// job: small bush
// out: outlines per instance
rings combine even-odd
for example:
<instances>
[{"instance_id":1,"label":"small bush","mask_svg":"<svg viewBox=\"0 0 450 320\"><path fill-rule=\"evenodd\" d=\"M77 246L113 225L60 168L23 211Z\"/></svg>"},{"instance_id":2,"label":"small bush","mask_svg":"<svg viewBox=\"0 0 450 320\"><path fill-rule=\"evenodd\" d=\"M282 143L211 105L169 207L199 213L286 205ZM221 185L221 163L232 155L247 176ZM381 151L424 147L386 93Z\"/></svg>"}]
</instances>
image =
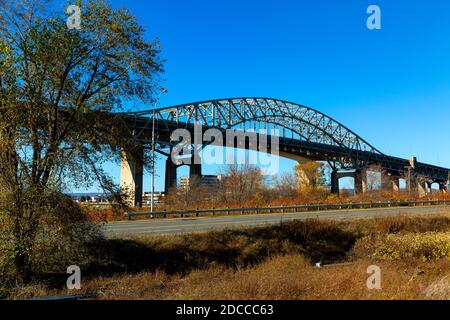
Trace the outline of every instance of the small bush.
<instances>
[{"instance_id":1,"label":"small bush","mask_svg":"<svg viewBox=\"0 0 450 320\"><path fill-rule=\"evenodd\" d=\"M353 249L353 254L360 257L365 256L387 260L397 260L413 258L420 259L424 261L438 260L442 258L446 258L450 259L450 233L445 233L427 232L425 233L393 234L384 235L373 235L362 238L356 243Z\"/></svg>"},{"instance_id":2,"label":"small bush","mask_svg":"<svg viewBox=\"0 0 450 320\"><path fill-rule=\"evenodd\" d=\"M14 233L16 223L27 223L31 220L34 224L32 229L34 232L31 245L27 247L32 275L32 280L49 280L56 275L64 275L68 266L82 264L90 259L88 248L90 243L102 238L99 225L90 223L84 211L68 197L62 194L49 192L40 196L47 206L36 209L37 218L33 220L24 218L19 220L15 212L0 211L0 271L2 276L0 280L0 287L8 287L18 282L17 271L14 260L17 251L22 245Z\"/></svg>"},{"instance_id":3,"label":"small bush","mask_svg":"<svg viewBox=\"0 0 450 320\"><path fill-rule=\"evenodd\" d=\"M409 232L418 233L432 231L439 232L443 232L450 231L450 218L446 217L422 217L400 216L396 216L392 217L386 217L373 219L374 227L373 229L379 232L384 233L405 233Z\"/></svg>"}]
</instances>

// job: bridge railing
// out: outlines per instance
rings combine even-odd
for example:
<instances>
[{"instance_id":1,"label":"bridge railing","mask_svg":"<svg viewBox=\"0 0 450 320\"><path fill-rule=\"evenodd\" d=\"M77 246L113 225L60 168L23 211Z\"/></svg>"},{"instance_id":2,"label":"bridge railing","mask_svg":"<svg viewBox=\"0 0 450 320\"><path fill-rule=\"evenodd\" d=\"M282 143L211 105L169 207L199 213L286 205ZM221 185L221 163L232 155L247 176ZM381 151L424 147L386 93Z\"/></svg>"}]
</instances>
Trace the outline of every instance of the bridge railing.
<instances>
[{"instance_id":1,"label":"bridge railing","mask_svg":"<svg viewBox=\"0 0 450 320\"><path fill-rule=\"evenodd\" d=\"M420 201L409 201L387 202L374 202L352 203L320 204L293 206L256 207L238 208L203 209L187 210L166 211L150 212L126 212L125 215L130 221L134 217L145 216L156 217L181 216L179 217L192 216L197 216L223 214L227 215L236 214L264 214L277 213L318 211L352 209L364 209L390 207L410 207L421 206L444 205L450 205L450 200L422 200Z\"/></svg>"}]
</instances>

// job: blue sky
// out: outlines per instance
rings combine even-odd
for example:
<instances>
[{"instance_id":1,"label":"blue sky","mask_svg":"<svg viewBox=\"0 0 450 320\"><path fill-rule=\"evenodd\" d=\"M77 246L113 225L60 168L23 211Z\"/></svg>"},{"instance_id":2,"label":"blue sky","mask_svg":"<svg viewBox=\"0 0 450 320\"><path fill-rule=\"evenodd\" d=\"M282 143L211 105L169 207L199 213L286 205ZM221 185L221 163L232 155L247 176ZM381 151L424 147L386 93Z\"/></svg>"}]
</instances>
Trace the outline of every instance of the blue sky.
<instances>
[{"instance_id":1,"label":"blue sky","mask_svg":"<svg viewBox=\"0 0 450 320\"><path fill-rule=\"evenodd\" d=\"M112 2L116 6L125 6L138 17L147 30L148 38L158 37L162 43L163 57L167 60L164 86L169 92L162 98L160 106L165 106L215 98L250 96L260 96L278 98L313 107L343 123L385 153L406 158L415 154L419 161L450 167L449 129L450 107L450 2L446 0L412 1L349 0L345 1L326 0L296 1L233 0L221 1L120 0ZM366 26L366 9L371 3L380 6L382 14L382 30L368 30ZM295 163L282 159L283 170L290 170ZM107 165L114 177L119 180L119 168ZM158 164L158 172L163 176L164 168L162 162ZM144 189L148 190L150 177L146 177ZM162 179L158 179L156 189L162 189ZM205 173L213 173L216 168L205 168Z\"/></svg>"}]
</instances>

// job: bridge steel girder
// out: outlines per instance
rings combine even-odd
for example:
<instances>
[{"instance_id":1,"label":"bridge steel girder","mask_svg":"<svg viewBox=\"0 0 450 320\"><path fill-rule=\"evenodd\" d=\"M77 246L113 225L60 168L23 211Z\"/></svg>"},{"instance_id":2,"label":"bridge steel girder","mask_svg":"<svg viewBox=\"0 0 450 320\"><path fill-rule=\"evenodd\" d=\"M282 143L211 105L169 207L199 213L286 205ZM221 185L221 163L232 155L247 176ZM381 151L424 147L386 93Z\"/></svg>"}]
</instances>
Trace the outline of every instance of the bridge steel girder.
<instances>
[{"instance_id":1,"label":"bridge steel girder","mask_svg":"<svg viewBox=\"0 0 450 320\"><path fill-rule=\"evenodd\" d=\"M379 165L398 176L403 175L406 167L410 164L408 160L386 155L381 152L355 133L334 119L314 109L301 105L277 99L254 97L232 98L204 101L145 111L132 113L121 114L133 138L147 144L151 139L151 133L152 115L155 114L155 123L158 143L165 146L176 145L177 141L171 141L170 135L174 130L182 128L189 130L193 133L194 123L201 123L204 131L211 128L219 129L224 132L228 129L238 129L246 131L249 125L259 126L263 124L268 129L279 128L283 130L279 137L280 153L295 155L317 161L325 161L336 164L337 169L352 170L359 170L372 165ZM449 169L417 162L415 166L415 173L435 182L445 185L449 179Z\"/></svg>"}]
</instances>

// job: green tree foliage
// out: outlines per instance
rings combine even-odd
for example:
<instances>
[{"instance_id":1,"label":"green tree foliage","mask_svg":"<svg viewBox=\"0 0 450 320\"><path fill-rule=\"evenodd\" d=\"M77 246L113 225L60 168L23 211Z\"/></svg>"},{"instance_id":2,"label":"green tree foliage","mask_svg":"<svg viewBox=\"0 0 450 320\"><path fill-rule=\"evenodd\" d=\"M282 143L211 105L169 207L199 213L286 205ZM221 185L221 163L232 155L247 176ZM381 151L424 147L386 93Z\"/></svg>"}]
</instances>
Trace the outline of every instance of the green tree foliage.
<instances>
[{"instance_id":1,"label":"green tree foliage","mask_svg":"<svg viewBox=\"0 0 450 320\"><path fill-rule=\"evenodd\" d=\"M69 185L78 187L90 186L96 181L120 203L122 198L119 189L102 169L104 161L118 160L120 148L133 148L134 144L129 141L126 130L119 116L108 116L109 112L124 110L134 103L149 103L159 88L160 77L163 71L158 40L147 41L143 29L135 17L125 9L114 9L105 1L78 1L81 8L81 30L69 30L66 23L65 7L56 13L46 11L44 1L23 1L19 3L7 0L0 3L0 214L2 220L8 221L10 228L2 231L0 250L12 259L17 274L24 280L29 280L33 270L33 256L37 241L46 236L36 234L45 230L40 229L49 216L61 213L59 201L65 202L59 194ZM72 219L61 219L70 224Z\"/></svg>"}]
</instances>

